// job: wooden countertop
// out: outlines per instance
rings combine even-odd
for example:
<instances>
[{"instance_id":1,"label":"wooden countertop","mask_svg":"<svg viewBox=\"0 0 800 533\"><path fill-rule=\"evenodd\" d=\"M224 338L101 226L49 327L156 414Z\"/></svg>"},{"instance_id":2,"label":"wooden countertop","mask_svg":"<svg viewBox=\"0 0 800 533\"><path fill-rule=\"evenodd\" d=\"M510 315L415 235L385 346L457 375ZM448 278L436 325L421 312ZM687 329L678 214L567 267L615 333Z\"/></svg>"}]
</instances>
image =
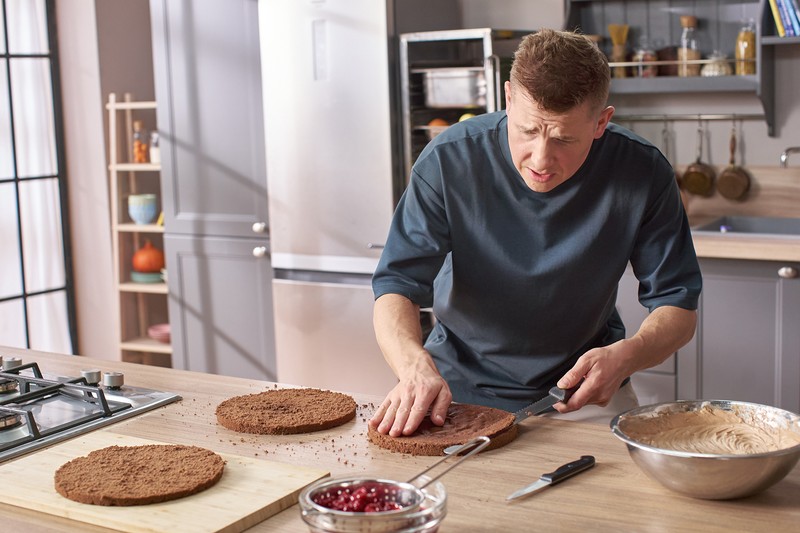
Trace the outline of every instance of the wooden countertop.
<instances>
[{"instance_id":1,"label":"wooden countertop","mask_svg":"<svg viewBox=\"0 0 800 533\"><path fill-rule=\"evenodd\" d=\"M732 531L795 531L800 521L800 468L795 468L785 479L760 495L735 501L702 501L675 494L645 476L629 457L624 445L614 437L607 426L534 417L521 424L519 437L506 447L473 457L442 478L448 492L448 513L440 529L441 533L472 531L527 531L536 523L536 530L559 531ZM88 367L124 372L127 384L181 393L183 400L100 430L166 442L199 445L219 452L328 469L334 476L368 474L406 481L436 459L394 454L371 445L366 438L366 421L381 398L354 394L359 406L357 419L333 430L294 436L253 436L234 433L217 425L213 414L217 404L228 397L264 391L271 383L109 361L13 349L1 349L0 354L20 356L24 362L37 361L44 372L71 376ZM101 532L105 529L0 504L0 523L3 531L47 532ZM563 464L588 453L596 457L596 467L561 484L508 504L504 496ZM307 532L296 504L247 531Z\"/></svg>"}]
</instances>

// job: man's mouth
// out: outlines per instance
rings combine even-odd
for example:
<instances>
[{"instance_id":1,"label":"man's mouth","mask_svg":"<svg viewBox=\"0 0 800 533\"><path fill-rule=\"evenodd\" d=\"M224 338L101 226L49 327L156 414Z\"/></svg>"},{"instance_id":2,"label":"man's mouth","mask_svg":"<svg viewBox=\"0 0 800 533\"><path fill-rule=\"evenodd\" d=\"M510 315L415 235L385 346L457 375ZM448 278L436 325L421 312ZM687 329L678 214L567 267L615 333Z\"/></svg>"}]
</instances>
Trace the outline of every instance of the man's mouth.
<instances>
[{"instance_id":1,"label":"man's mouth","mask_svg":"<svg viewBox=\"0 0 800 533\"><path fill-rule=\"evenodd\" d=\"M553 173L546 173L538 172L530 168L528 168L529 173L533 181L544 183L549 181L556 175Z\"/></svg>"}]
</instances>

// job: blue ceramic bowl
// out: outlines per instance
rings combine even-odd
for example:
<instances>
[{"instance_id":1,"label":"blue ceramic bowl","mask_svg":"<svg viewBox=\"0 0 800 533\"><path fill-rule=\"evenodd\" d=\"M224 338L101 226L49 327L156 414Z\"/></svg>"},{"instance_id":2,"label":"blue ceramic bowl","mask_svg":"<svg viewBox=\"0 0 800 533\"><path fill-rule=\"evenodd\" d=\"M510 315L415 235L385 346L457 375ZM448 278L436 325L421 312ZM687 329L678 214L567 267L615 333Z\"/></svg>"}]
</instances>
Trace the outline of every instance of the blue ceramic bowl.
<instances>
[{"instance_id":1,"label":"blue ceramic bowl","mask_svg":"<svg viewBox=\"0 0 800 533\"><path fill-rule=\"evenodd\" d=\"M128 197L128 213L132 220L137 224L148 224L153 222L157 215L156 194L140 194L138 195L132 195Z\"/></svg>"}]
</instances>

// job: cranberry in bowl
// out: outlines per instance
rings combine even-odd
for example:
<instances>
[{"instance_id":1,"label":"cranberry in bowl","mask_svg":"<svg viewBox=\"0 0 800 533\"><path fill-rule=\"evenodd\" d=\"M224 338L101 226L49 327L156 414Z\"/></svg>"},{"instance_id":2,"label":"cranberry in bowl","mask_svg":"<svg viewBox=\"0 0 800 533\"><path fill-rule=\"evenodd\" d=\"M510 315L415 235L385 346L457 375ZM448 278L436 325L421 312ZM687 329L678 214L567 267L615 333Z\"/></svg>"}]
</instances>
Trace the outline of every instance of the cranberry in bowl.
<instances>
[{"instance_id":1,"label":"cranberry in bowl","mask_svg":"<svg viewBox=\"0 0 800 533\"><path fill-rule=\"evenodd\" d=\"M434 533L446 513L446 492L442 482L434 482L421 489L411 484L391 480L362 477L350 477L320 480L303 490L298 498L302 518L312 533L351 533L360 532L383 533L402 531L412 533Z\"/></svg>"}]
</instances>

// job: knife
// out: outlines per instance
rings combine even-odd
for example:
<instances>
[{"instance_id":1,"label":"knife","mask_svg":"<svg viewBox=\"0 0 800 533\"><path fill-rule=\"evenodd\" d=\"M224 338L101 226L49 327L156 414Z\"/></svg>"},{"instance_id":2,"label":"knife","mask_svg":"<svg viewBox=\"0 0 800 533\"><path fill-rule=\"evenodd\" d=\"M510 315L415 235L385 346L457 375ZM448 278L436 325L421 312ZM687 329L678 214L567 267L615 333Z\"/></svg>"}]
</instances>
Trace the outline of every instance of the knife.
<instances>
[{"instance_id":1,"label":"knife","mask_svg":"<svg viewBox=\"0 0 800 533\"><path fill-rule=\"evenodd\" d=\"M561 466L556 470L552 472L543 474L537 481L525 487L514 492L505 499L508 501L513 500L548 486L557 484L565 480L596 465L594 456L588 455L583 455L580 459Z\"/></svg>"},{"instance_id":2,"label":"knife","mask_svg":"<svg viewBox=\"0 0 800 533\"><path fill-rule=\"evenodd\" d=\"M556 387L551 388L547 396L537 401L514 413L515 418L513 423L518 423L531 416L537 415L542 413L560 401L566 403L577 389L579 388L583 380L577 385L569 389L563 389Z\"/></svg>"}]
</instances>

